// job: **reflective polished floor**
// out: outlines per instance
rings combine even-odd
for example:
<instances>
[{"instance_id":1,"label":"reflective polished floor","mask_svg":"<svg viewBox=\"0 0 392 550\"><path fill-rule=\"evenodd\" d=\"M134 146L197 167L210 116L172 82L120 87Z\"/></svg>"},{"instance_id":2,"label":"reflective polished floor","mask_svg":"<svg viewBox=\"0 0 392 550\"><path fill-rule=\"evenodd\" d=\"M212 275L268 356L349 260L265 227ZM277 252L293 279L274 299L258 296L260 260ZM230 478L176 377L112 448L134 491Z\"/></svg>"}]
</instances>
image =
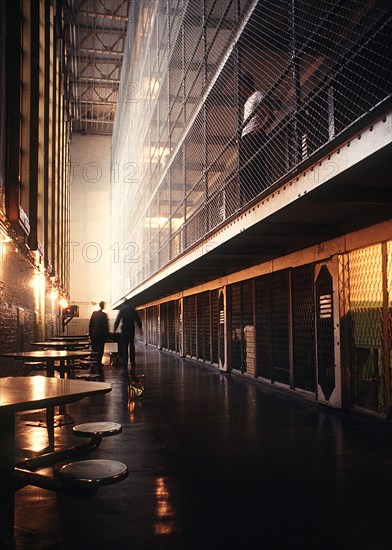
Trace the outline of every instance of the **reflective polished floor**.
<instances>
[{"instance_id":1,"label":"reflective polished floor","mask_svg":"<svg viewBox=\"0 0 392 550\"><path fill-rule=\"evenodd\" d=\"M111 420L122 423L123 431L120 435L104 439L100 447L90 458L109 458L125 462L129 468L129 478L116 485L102 488L92 499L81 500L28 487L18 492L16 502L16 523L20 537L16 547L38 549L171 549L175 550L212 549L306 549L379 550L392 549L392 435L385 425L368 419L322 409L317 404L272 391L267 388L151 348L137 347L138 372L145 374L146 388L144 399L128 406L125 371L120 367L105 366L105 380L114 387L111 393L86 399L67 407L67 414L77 422ZM31 426L29 415L20 415L18 446L32 450L46 446L46 429ZM55 429L57 448L81 442L71 434L72 424Z\"/></svg>"}]
</instances>

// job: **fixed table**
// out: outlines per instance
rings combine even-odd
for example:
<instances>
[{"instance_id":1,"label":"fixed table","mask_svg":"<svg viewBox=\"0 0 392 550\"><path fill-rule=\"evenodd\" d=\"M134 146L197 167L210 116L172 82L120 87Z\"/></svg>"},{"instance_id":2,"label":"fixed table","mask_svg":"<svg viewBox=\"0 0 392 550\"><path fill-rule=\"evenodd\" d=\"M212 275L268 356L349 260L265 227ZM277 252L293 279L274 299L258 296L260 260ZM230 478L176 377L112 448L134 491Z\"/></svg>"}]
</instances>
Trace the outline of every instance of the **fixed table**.
<instances>
[{"instance_id":1,"label":"fixed table","mask_svg":"<svg viewBox=\"0 0 392 550\"><path fill-rule=\"evenodd\" d=\"M39 376L28 376L26 377L10 377L0 378L0 548L13 548L14 526L14 504L15 492L18 488L15 484L13 478L13 471L15 467L15 413L22 411L33 410L40 408L51 408L77 401L85 397L109 392L112 388L110 384L99 382L92 383L83 381Z\"/></svg>"},{"instance_id":2,"label":"fixed table","mask_svg":"<svg viewBox=\"0 0 392 550\"><path fill-rule=\"evenodd\" d=\"M27 362L44 361L47 366L47 376L54 377L55 362L59 360L60 366L59 371L62 378L64 377L66 366L66 362L75 359L81 359L87 357L91 354L91 351L85 350L39 350L35 351L11 352L0 353L0 357L6 357Z\"/></svg>"},{"instance_id":3,"label":"fixed table","mask_svg":"<svg viewBox=\"0 0 392 550\"><path fill-rule=\"evenodd\" d=\"M55 363L57 360L60 364L58 368L61 378L64 378L67 367L66 362L75 359L81 359L89 356L92 351L82 350L39 350L33 351L0 353L0 357L6 357L27 362L44 361L46 364L46 373L47 377L54 377L55 369ZM54 444L54 408L49 406L46 412L46 427L48 431L49 444L52 448ZM74 420L68 417L64 408L57 417L61 426Z\"/></svg>"},{"instance_id":4,"label":"fixed table","mask_svg":"<svg viewBox=\"0 0 392 550\"><path fill-rule=\"evenodd\" d=\"M47 337L47 340L56 341L65 340L63 341L82 340L87 340L89 339L88 335L84 334L85 335L71 335L73 336L65 335L59 335L52 337Z\"/></svg>"},{"instance_id":5,"label":"fixed table","mask_svg":"<svg viewBox=\"0 0 392 550\"><path fill-rule=\"evenodd\" d=\"M67 340L60 341L48 340L50 341L32 342L30 344L31 346L43 348L62 350L76 350L85 348L91 343L87 340L80 341L78 340L71 340L67 341Z\"/></svg>"}]
</instances>

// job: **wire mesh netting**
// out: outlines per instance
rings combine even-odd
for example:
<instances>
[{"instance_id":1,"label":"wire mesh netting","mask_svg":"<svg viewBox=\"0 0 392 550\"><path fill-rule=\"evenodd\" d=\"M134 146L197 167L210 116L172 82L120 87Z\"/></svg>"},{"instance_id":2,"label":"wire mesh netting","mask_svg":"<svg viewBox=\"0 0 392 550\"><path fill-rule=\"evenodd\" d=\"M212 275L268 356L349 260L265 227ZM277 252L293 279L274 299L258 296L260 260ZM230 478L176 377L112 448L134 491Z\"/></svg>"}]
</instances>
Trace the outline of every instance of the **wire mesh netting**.
<instances>
[{"instance_id":1,"label":"wire mesh netting","mask_svg":"<svg viewBox=\"0 0 392 550\"><path fill-rule=\"evenodd\" d=\"M112 218L116 220L111 241L124 245L132 242L137 252L134 263L120 262L114 266L112 281L114 298L123 296L189 248L271 186L287 177L304 162L321 155L323 147L335 140L348 128L390 97L392 88L391 22L392 8L389 1L275 0L255 1L237 0L153 1L131 2L112 153L116 176L113 183Z\"/></svg>"},{"instance_id":2,"label":"wire mesh netting","mask_svg":"<svg viewBox=\"0 0 392 550\"><path fill-rule=\"evenodd\" d=\"M382 244L360 249L349 254L349 280L350 314L352 342L352 365L351 380L352 400L354 405L379 412L384 412L390 396L391 346L391 331L392 277L391 264L392 242L388 242L385 254Z\"/></svg>"}]
</instances>

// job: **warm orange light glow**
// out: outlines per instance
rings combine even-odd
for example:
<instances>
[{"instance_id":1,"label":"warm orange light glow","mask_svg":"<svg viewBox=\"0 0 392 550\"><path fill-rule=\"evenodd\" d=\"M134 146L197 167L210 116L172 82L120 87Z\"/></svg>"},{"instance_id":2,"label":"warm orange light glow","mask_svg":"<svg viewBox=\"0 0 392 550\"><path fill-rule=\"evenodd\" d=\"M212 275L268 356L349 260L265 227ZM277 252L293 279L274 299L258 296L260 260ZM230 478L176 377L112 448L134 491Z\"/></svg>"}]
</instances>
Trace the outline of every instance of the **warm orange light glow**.
<instances>
[{"instance_id":1,"label":"warm orange light glow","mask_svg":"<svg viewBox=\"0 0 392 550\"><path fill-rule=\"evenodd\" d=\"M48 441L47 430L45 430L40 426L35 427L33 425L30 430L25 430L26 438L26 445L28 449L32 451L37 452L43 449L48 446ZM37 411L38 421L44 423L46 420L45 409Z\"/></svg>"},{"instance_id":2,"label":"warm orange light glow","mask_svg":"<svg viewBox=\"0 0 392 550\"><path fill-rule=\"evenodd\" d=\"M46 386L46 377L44 376L35 376L34 379L33 394L33 398L34 400L38 400L42 398L44 394L44 390Z\"/></svg>"},{"instance_id":3,"label":"warm orange light glow","mask_svg":"<svg viewBox=\"0 0 392 550\"><path fill-rule=\"evenodd\" d=\"M172 522L157 522L154 527L154 531L156 535L165 535L170 534L174 531L173 530Z\"/></svg>"},{"instance_id":4,"label":"warm orange light glow","mask_svg":"<svg viewBox=\"0 0 392 550\"><path fill-rule=\"evenodd\" d=\"M68 306L68 301L66 299L62 298L61 298L59 302L60 306L63 308L69 307Z\"/></svg>"},{"instance_id":5,"label":"warm orange light glow","mask_svg":"<svg viewBox=\"0 0 392 550\"><path fill-rule=\"evenodd\" d=\"M165 226L169 221L168 217L149 217L145 218L145 227L157 228L161 228ZM175 231L179 229L183 223L183 218L172 218L170 221L171 221L172 227Z\"/></svg>"},{"instance_id":6,"label":"warm orange light glow","mask_svg":"<svg viewBox=\"0 0 392 550\"><path fill-rule=\"evenodd\" d=\"M10 242L10 237L5 233L3 229L0 228L0 242L3 243Z\"/></svg>"},{"instance_id":7,"label":"warm orange light glow","mask_svg":"<svg viewBox=\"0 0 392 550\"><path fill-rule=\"evenodd\" d=\"M128 405L129 413L129 418L131 423L133 423L135 419L134 415L134 411L136 404L134 401L129 401Z\"/></svg>"},{"instance_id":8,"label":"warm orange light glow","mask_svg":"<svg viewBox=\"0 0 392 550\"><path fill-rule=\"evenodd\" d=\"M44 295L45 291L45 279L43 274L38 270L36 270L30 284L34 290L35 302L35 306L38 311L40 308L40 300L43 295Z\"/></svg>"},{"instance_id":9,"label":"warm orange light glow","mask_svg":"<svg viewBox=\"0 0 392 550\"><path fill-rule=\"evenodd\" d=\"M172 533L174 528L173 521L168 518L174 517L174 512L170 500L170 494L165 482L165 478L157 478L156 483L156 488L155 492L157 501L157 516L161 519L155 524L154 528L155 534L159 535L163 535Z\"/></svg>"}]
</instances>

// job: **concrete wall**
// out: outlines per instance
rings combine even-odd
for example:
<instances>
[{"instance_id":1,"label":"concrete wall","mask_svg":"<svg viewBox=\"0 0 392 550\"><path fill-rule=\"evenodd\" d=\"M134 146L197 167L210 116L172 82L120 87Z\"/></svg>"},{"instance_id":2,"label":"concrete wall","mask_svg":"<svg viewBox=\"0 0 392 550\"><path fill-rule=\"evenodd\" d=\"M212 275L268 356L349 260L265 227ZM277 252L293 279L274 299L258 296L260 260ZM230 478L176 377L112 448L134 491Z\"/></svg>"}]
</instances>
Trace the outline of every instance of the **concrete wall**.
<instances>
[{"instance_id":1,"label":"concrete wall","mask_svg":"<svg viewBox=\"0 0 392 550\"><path fill-rule=\"evenodd\" d=\"M80 319L74 318L68 325L66 331L70 334L86 333L89 318L99 302L103 299L107 304L107 311L111 318L115 316L115 312L110 313L110 275L112 251L110 247L110 155L111 137L74 134L71 143L71 193L70 294L70 304L79 304L80 312Z\"/></svg>"}]
</instances>

